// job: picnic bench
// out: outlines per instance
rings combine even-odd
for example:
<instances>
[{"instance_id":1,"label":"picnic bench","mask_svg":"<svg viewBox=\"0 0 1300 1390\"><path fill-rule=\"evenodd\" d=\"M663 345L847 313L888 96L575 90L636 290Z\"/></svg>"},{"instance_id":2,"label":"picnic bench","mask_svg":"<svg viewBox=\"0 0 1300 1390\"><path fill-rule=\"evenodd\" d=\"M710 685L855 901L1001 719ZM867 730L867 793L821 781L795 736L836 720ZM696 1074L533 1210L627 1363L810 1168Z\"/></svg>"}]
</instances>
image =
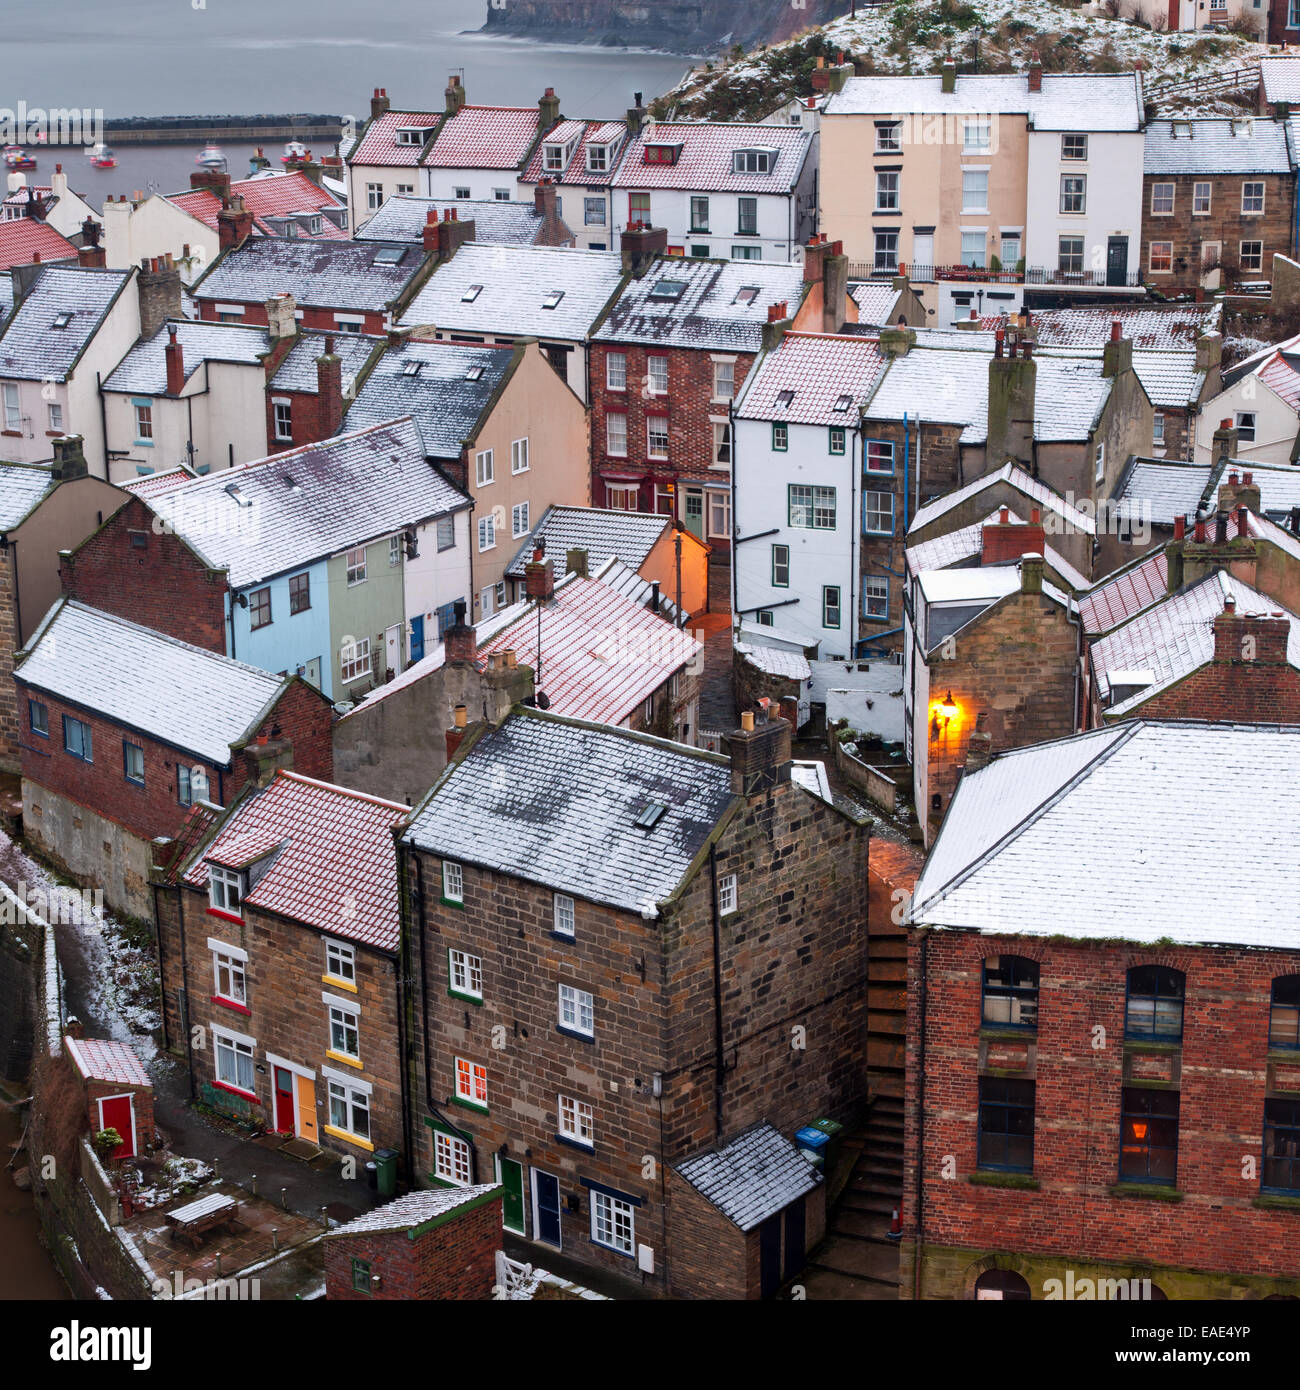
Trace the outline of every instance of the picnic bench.
<instances>
[{"instance_id":1,"label":"picnic bench","mask_svg":"<svg viewBox=\"0 0 1300 1390\"><path fill-rule=\"evenodd\" d=\"M235 1199L219 1193L212 1193L167 1213L166 1220L174 1238L188 1239L198 1250L206 1233L219 1227L226 1227L238 1217L239 1205Z\"/></svg>"}]
</instances>

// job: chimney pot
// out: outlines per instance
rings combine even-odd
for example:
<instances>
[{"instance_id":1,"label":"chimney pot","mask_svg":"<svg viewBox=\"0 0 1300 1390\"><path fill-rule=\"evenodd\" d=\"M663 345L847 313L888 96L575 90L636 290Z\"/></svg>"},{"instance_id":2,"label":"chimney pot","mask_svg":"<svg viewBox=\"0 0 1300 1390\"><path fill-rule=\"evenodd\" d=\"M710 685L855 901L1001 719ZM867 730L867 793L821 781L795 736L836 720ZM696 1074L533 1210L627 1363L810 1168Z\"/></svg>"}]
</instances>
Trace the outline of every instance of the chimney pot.
<instances>
[{"instance_id":1,"label":"chimney pot","mask_svg":"<svg viewBox=\"0 0 1300 1390\"><path fill-rule=\"evenodd\" d=\"M1009 523L1009 508L1005 506L1000 509L999 523L1005 525Z\"/></svg>"},{"instance_id":2,"label":"chimney pot","mask_svg":"<svg viewBox=\"0 0 1300 1390\"><path fill-rule=\"evenodd\" d=\"M1184 515L1180 514L1174 518L1174 539L1181 540L1185 538L1186 526L1186 519Z\"/></svg>"},{"instance_id":3,"label":"chimney pot","mask_svg":"<svg viewBox=\"0 0 1300 1390\"><path fill-rule=\"evenodd\" d=\"M751 733L754 729L754 715L752 711L746 710L741 713L741 726L743 731Z\"/></svg>"},{"instance_id":4,"label":"chimney pot","mask_svg":"<svg viewBox=\"0 0 1300 1390\"><path fill-rule=\"evenodd\" d=\"M1244 472L1242 480L1245 486L1251 486L1253 482L1253 475L1252 471L1248 470Z\"/></svg>"}]
</instances>

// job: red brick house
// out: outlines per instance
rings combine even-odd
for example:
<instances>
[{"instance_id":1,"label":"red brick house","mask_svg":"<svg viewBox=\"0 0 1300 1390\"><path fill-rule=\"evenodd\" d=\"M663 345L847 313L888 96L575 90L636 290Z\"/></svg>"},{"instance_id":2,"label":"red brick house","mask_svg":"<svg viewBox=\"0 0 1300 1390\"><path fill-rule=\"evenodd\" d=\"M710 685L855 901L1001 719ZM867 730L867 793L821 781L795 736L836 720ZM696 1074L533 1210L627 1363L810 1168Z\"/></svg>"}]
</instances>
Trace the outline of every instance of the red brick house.
<instances>
[{"instance_id":1,"label":"red brick house","mask_svg":"<svg viewBox=\"0 0 1300 1390\"><path fill-rule=\"evenodd\" d=\"M791 779L790 724L745 717L726 758L620 729L525 710L469 734L401 837L402 875L410 893L412 970L423 984L411 1093L419 1179L434 1186L465 1186L496 1177L504 1188L504 1228L535 1244L540 1264L554 1251L660 1291L694 1297L710 1278L741 1294L769 1295L802 1265L822 1219L810 1193L821 1177L781 1183L776 1204L765 1201L773 1149L788 1156L795 1130L821 1115L848 1117L864 1096L866 851L869 827ZM723 1269L714 1242L699 1237L744 1211L764 1225L762 1274L751 1279L743 1240L731 1240ZM732 1153L728 1185L705 1224L698 1202L678 1220L687 1194L677 1176L710 1201L704 1154ZM740 1137L762 1122L775 1132L751 1149Z\"/></svg>"},{"instance_id":2,"label":"red brick house","mask_svg":"<svg viewBox=\"0 0 1300 1390\"><path fill-rule=\"evenodd\" d=\"M172 871L155 875L166 1036L176 1048L184 1041L194 1096L215 1109L363 1161L377 1149L406 1150L400 1077L399 914L393 831L409 811L406 806L282 770L249 786ZM205 1050L195 1046L196 1026L211 1039Z\"/></svg>"},{"instance_id":3,"label":"red brick house","mask_svg":"<svg viewBox=\"0 0 1300 1390\"><path fill-rule=\"evenodd\" d=\"M1300 946L1292 926L1297 876L1293 857L1276 849L1293 840L1292 787L1300 728L1136 720L1001 755L962 779L909 911L907 1086L900 1296L920 1299L1118 1297L1241 1299L1299 1295L1294 1224L1300 1200ZM1204 824L1208 780L1224 768L1244 791L1233 803L1233 863L1229 873L1206 873Z\"/></svg>"},{"instance_id":4,"label":"red brick house","mask_svg":"<svg viewBox=\"0 0 1300 1390\"><path fill-rule=\"evenodd\" d=\"M364 334L297 332L296 321L288 324L290 335L277 339L266 365L266 393L267 439L270 453L280 453L288 449L329 439L340 431L347 406L385 348L386 338Z\"/></svg>"},{"instance_id":5,"label":"red brick house","mask_svg":"<svg viewBox=\"0 0 1300 1390\"><path fill-rule=\"evenodd\" d=\"M72 600L62 599L53 607L15 662L14 679L18 688L24 831L38 848L78 881L101 887L109 905L147 921L153 914L148 882L154 839L174 837L195 801L227 804L269 759L293 760L304 773L329 777L332 765L329 702L297 676L276 676Z\"/></svg>"},{"instance_id":6,"label":"red brick house","mask_svg":"<svg viewBox=\"0 0 1300 1390\"><path fill-rule=\"evenodd\" d=\"M68 1037L64 1039L65 1053L84 1088L87 1125L92 1136L106 1129L115 1129L123 1141L109 1156L114 1159L135 1157L154 1147L153 1085L135 1052L124 1042Z\"/></svg>"}]
</instances>

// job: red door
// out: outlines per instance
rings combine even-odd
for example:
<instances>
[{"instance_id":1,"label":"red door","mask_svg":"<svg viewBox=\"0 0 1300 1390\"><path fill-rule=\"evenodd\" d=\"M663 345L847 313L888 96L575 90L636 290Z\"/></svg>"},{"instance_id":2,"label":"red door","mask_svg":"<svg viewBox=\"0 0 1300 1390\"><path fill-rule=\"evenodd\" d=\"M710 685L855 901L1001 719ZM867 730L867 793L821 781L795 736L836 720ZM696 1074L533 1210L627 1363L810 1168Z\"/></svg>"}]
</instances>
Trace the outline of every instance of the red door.
<instances>
[{"instance_id":1,"label":"red door","mask_svg":"<svg viewBox=\"0 0 1300 1390\"><path fill-rule=\"evenodd\" d=\"M293 1076L288 1070L277 1066L274 1070L275 1128L277 1132L292 1134L296 1132L293 1081Z\"/></svg>"},{"instance_id":2,"label":"red door","mask_svg":"<svg viewBox=\"0 0 1300 1390\"><path fill-rule=\"evenodd\" d=\"M114 1129L122 1136L123 1142L110 1156L114 1159L133 1157L136 1151L132 1096L128 1094L99 1099L100 1129Z\"/></svg>"}]
</instances>

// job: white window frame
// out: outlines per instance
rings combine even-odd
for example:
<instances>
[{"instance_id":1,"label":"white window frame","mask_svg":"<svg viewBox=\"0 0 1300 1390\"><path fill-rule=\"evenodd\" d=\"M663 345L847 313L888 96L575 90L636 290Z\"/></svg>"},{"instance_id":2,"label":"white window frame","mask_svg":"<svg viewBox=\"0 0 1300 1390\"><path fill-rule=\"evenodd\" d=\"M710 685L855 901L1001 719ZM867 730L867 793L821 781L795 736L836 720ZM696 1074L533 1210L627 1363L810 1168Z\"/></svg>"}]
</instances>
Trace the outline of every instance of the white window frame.
<instances>
[{"instance_id":1,"label":"white window frame","mask_svg":"<svg viewBox=\"0 0 1300 1390\"><path fill-rule=\"evenodd\" d=\"M1070 173L1060 175L1060 196L1059 211L1061 215L1073 216L1086 214L1087 202L1087 174ZM1077 183L1077 188L1067 187ZM1077 206L1071 205L1077 200Z\"/></svg>"},{"instance_id":2,"label":"white window frame","mask_svg":"<svg viewBox=\"0 0 1300 1390\"><path fill-rule=\"evenodd\" d=\"M1102 482L1105 476L1106 456L1105 442L1101 441L1097 444L1095 452L1095 482Z\"/></svg>"},{"instance_id":3,"label":"white window frame","mask_svg":"<svg viewBox=\"0 0 1300 1390\"><path fill-rule=\"evenodd\" d=\"M1198 181L1193 184L1192 207L1192 216L1209 216L1212 211L1212 194L1213 186L1211 181ZM1204 203L1201 207L1202 198Z\"/></svg>"},{"instance_id":4,"label":"white window frame","mask_svg":"<svg viewBox=\"0 0 1300 1390\"><path fill-rule=\"evenodd\" d=\"M369 676L372 671L372 658L370 646L370 637L353 638L351 642L344 643L340 649L340 673L342 683L348 684Z\"/></svg>"},{"instance_id":5,"label":"white window frame","mask_svg":"<svg viewBox=\"0 0 1300 1390\"><path fill-rule=\"evenodd\" d=\"M292 404L290 399L273 398L274 436L276 441L292 441Z\"/></svg>"},{"instance_id":6,"label":"white window frame","mask_svg":"<svg viewBox=\"0 0 1300 1390\"><path fill-rule=\"evenodd\" d=\"M326 938L326 961L325 974L327 978L342 984L356 985L356 947L349 944Z\"/></svg>"},{"instance_id":7,"label":"white window frame","mask_svg":"<svg viewBox=\"0 0 1300 1390\"><path fill-rule=\"evenodd\" d=\"M448 948L449 989L452 993L481 1002L483 998L483 977L482 958L459 948Z\"/></svg>"},{"instance_id":8,"label":"white window frame","mask_svg":"<svg viewBox=\"0 0 1300 1390\"><path fill-rule=\"evenodd\" d=\"M591 1238L593 1243L625 1255L635 1255L635 1205L601 1190L593 1188L591 1192Z\"/></svg>"},{"instance_id":9,"label":"white window frame","mask_svg":"<svg viewBox=\"0 0 1300 1390\"><path fill-rule=\"evenodd\" d=\"M646 415L646 450L647 458L663 460L668 458L670 441L668 417L663 415ZM656 441L662 435L662 447Z\"/></svg>"},{"instance_id":10,"label":"white window frame","mask_svg":"<svg viewBox=\"0 0 1300 1390\"><path fill-rule=\"evenodd\" d=\"M485 450L477 451L475 455L475 467L476 485L480 487L491 485L495 481L494 460L494 450L490 448Z\"/></svg>"},{"instance_id":11,"label":"white window frame","mask_svg":"<svg viewBox=\"0 0 1300 1390\"><path fill-rule=\"evenodd\" d=\"M530 531L529 518L529 503L525 501L514 505L512 509L512 539L517 539L527 535Z\"/></svg>"},{"instance_id":12,"label":"white window frame","mask_svg":"<svg viewBox=\"0 0 1300 1390\"><path fill-rule=\"evenodd\" d=\"M323 993L322 998L327 1008L329 1051L335 1055L356 1062L360 1062L360 1003ZM336 1025L343 1035L343 1044L336 1043L335 1036ZM354 1044L354 1050L348 1050L349 1033Z\"/></svg>"},{"instance_id":13,"label":"white window frame","mask_svg":"<svg viewBox=\"0 0 1300 1390\"><path fill-rule=\"evenodd\" d=\"M733 915L738 909L738 886L737 875L733 873L720 877L718 883L718 904L720 916Z\"/></svg>"},{"instance_id":14,"label":"white window frame","mask_svg":"<svg viewBox=\"0 0 1300 1390\"><path fill-rule=\"evenodd\" d=\"M247 979L245 967L247 963L247 952L241 949L215 939L209 939L208 945L213 957L213 993L218 998L247 1008ZM228 990L222 987L223 971L226 975L229 985Z\"/></svg>"},{"instance_id":15,"label":"white window frame","mask_svg":"<svg viewBox=\"0 0 1300 1390\"><path fill-rule=\"evenodd\" d=\"M1156 410L1153 415L1153 444L1163 445L1165 441L1165 426L1166 418L1163 412Z\"/></svg>"},{"instance_id":16,"label":"white window frame","mask_svg":"<svg viewBox=\"0 0 1300 1390\"><path fill-rule=\"evenodd\" d=\"M478 549L481 554L496 548L495 519L491 514L478 519Z\"/></svg>"},{"instance_id":17,"label":"white window frame","mask_svg":"<svg viewBox=\"0 0 1300 1390\"><path fill-rule=\"evenodd\" d=\"M3 384L3 393L5 429L11 431L19 431L21 427L21 406L17 384L8 382Z\"/></svg>"},{"instance_id":18,"label":"white window frame","mask_svg":"<svg viewBox=\"0 0 1300 1390\"><path fill-rule=\"evenodd\" d=\"M1254 443L1256 436L1258 416L1256 412L1244 412L1238 411L1235 415L1234 425L1238 432L1238 443Z\"/></svg>"},{"instance_id":19,"label":"white window frame","mask_svg":"<svg viewBox=\"0 0 1300 1390\"><path fill-rule=\"evenodd\" d=\"M1266 189L1264 180L1243 180L1241 195L1241 216L1262 216L1265 211L1265 203ZM1250 195L1251 206L1248 206L1248 189L1258 189L1258 206L1254 206L1254 194Z\"/></svg>"},{"instance_id":20,"label":"white window frame","mask_svg":"<svg viewBox=\"0 0 1300 1390\"><path fill-rule=\"evenodd\" d=\"M377 210L383 206L383 183L366 183L367 210Z\"/></svg>"},{"instance_id":21,"label":"white window frame","mask_svg":"<svg viewBox=\"0 0 1300 1390\"><path fill-rule=\"evenodd\" d=\"M446 859L442 860L442 898L449 903L464 904L464 882L462 865L456 861Z\"/></svg>"},{"instance_id":22,"label":"white window frame","mask_svg":"<svg viewBox=\"0 0 1300 1390\"><path fill-rule=\"evenodd\" d=\"M1260 239L1253 238L1239 242L1239 262L1242 272L1262 273L1264 252L1264 242ZM1259 248L1257 252L1253 251L1249 254L1244 250L1247 245Z\"/></svg>"},{"instance_id":23,"label":"white window frame","mask_svg":"<svg viewBox=\"0 0 1300 1390\"><path fill-rule=\"evenodd\" d=\"M875 128L875 152L884 154L901 153L903 148L902 141L902 121L877 124Z\"/></svg>"},{"instance_id":24,"label":"white window frame","mask_svg":"<svg viewBox=\"0 0 1300 1390\"><path fill-rule=\"evenodd\" d=\"M606 454L616 457L626 457L628 438L628 414L624 411L608 411L606 415Z\"/></svg>"},{"instance_id":25,"label":"white window frame","mask_svg":"<svg viewBox=\"0 0 1300 1390\"><path fill-rule=\"evenodd\" d=\"M485 1112L489 1109L489 1096L487 1067L472 1060L458 1055L454 1059L454 1074L455 1096L461 1103Z\"/></svg>"},{"instance_id":26,"label":"white window frame","mask_svg":"<svg viewBox=\"0 0 1300 1390\"><path fill-rule=\"evenodd\" d=\"M434 1130L434 1176L451 1186L469 1187L472 1174L472 1158L470 1146L464 1139L443 1130Z\"/></svg>"},{"instance_id":27,"label":"white window frame","mask_svg":"<svg viewBox=\"0 0 1300 1390\"><path fill-rule=\"evenodd\" d=\"M1148 274L1173 274L1173 241L1150 241L1148 245ZM1155 255L1157 246L1167 248L1167 256L1168 264L1159 268L1155 265Z\"/></svg>"},{"instance_id":28,"label":"white window frame","mask_svg":"<svg viewBox=\"0 0 1300 1390\"><path fill-rule=\"evenodd\" d=\"M256 1078L255 1067L256 1039L212 1024L210 1030L213 1039L214 1069L214 1079L240 1094L256 1099ZM234 1059L234 1081L222 1075L222 1064L223 1048ZM241 1084L239 1062L243 1058L247 1063L249 1082L247 1086Z\"/></svg>"},{"instance_id":29,"label":"white window frame","mask_svg":"<svg viewBox=\"0 0 1300 1390\"><path fill-rule=\"evenodd\" d=\"M648 353L646 359L646 384L648 392L653 395L667 395L669 388L669 358L663 354Z\"/></svg>"},{"instance_id":30,"label":"white window frame","mask_svg":"<svg viewBox=\"0 0 1300 1390\"><path fill-rule=\"evenodd\" d=\"M1061 161L1078 162L1086 162L1088 158L1088 137L1086 133L1071 132L1062 134L1061 141ZM1081 153L1067 153L1067 141L1082 142Z\"/></svg>"},{"instance_id":31,"label":"white window frame","mask_svg":"<svg viewBox=\"0 0 1300 1390\"><path fill-rule=\"evenodd\" d=\"M968 118L963 121L962 148L963 153L991 153L991 120L983 118Z\"/></svg>"},{"instance_id":32,"label":"white window frame","mask_svg":"<svg viewBox=\"0 0 1300 1390\"><path fill-rule=\"evenodd\" d=\"M511 474L520 474L529 470L529 440L527 436L512 441L511 448Z\"/></svg>"},{"instance_id":33,"label":"white window frame","mask_svg":"<svg viewBox=\"0 0 1300 1390\"><path fill-rule=\"evenodd\" d=\"M574 1097L560 1093L557 1097L557 1131L560 1137L589 1149L594 1149L594 1109L591 1104Z\"/></svg>"},{"instance_id":34,"label":"white window frame","mask_svg":"<svg viewBox=\"0 0 1300 1390\"><path fill-rule=\"evenodd\" d=\"M553 898L553 930L558 935L571 939L576 936L576 911L575 900L570 896L556 892Z\"/></svg>"},{"instance_id":35,"label":"white window frame","mask_svg":"<svg viewBox=\"0 0 1300 1390\"><path fill-rule=\"evenodd\" d=\"M707 526L706 535L711 538L729 538L731 533L731 498L729 492L713 488L705 489Z\"/></svg>"},{"instance_id":36,"label":"white window frame","mask_svg":"<svg viewBox=\"0 0 1300 1390\"><path fill-rule=\"evenodd\" d=\"M347 587L353 587L367 581L367 555L366 548L362 546L349 549L346 553L346 575Z\"/></svg>"},{"instance_id":37,"label":"white window frame","mask_svg":"<svg viewBox=\"0 0 1300 1390\"><path fill-rule=\"evenodd\" d=\"M213 909L242 919L242 901L244 890L244 876L241 872L214 864L209 864L209 903ZM233 905L230 901L233 893Z\"/></svg>"},{"instance_id":38,"label":"white window frame","mask_svg":"<svg viewBox=\"0 0 1300 1390\"><path fill-rule=\"evenodd\" d=\"M863 595L864 617L874 620L887 620L889 615L889 579L881 576L866 576L864 580ZM883 601L883 610L878 611L877 607L881 601ZM877 586L883 585L883 593Z\"/></svg>"},{"instance_id":39,"label":"white window frame","mask_svg":"<svg viewBox=\"0 0 1300 1390\"><path fill-rule=\"evenodd\" d=\"M557 1023L562 1028L585 1037L594 1037L594 994L566 982L560 982L557 989ZM583 1026L584 1013L590 1018L589 1025Z\"/></svg>"},{"instance_id":40,"label":"white window frame","mask_svg":"<svg viewBox=\"0 0 1300 1390\"><path fill-rule=\"evenodd\" d=\"M736 359L715 357L712 361L713 377L713 390L712 401L717 402L729 402L735 398L735 371Z\"/></svg>"},{"instance_id":41,"label":"white window frame","mask_svg":"<svg viewBox=\"0 0 1300 1390\"><path fill-rule=\"evenodd\" d=\"M607 390L625 391L627 384L627 354L623 352L608 351L605 356L606 378L606 386Z\"/></svg>"},{"instance_id":42,"label":"white window frame","mask_svg":"<svg viewBox=\"0 0 1300 1390\"><path fill-rule=\"evenodd\" d=\"M962 183L962 196L961 209L962 214L973 213L984 213L988 211L988 202L989 170L985 168L963 168L961 173Z\"/></svg>"},{"instance_id":43,"label":"white window frame","mask_svg":"<svg viewBox=\"0 0 1300 1390\"><path fill-rule=\"evenodd\" d=\"M1176 184L1172 182L1152 182L1151 188L1149 212L1151 216L1174 216L1176 201ZM1164 206L1167 194L1168 207Z\"/></svg>"},{"instance_id":44,"label":"white window frame","mask_svg":"<svg viewBox=\"0 0 1300 1390\"><path fill-rule=\"evenodd\" d=\"M634 484L606 484L607 508L632 512L639 512L639 488Z\"/></svg>"},{"instance_id":45,"label":"white window frame","mask_svg":"<svg viewBox=\"0 0 1300 1390\"><path fill-rule=\"evenodd\" d=\"M63 429L63 407L61 403L53 402L48 404L47 418L50 431L62 433Z\"/></svg>"},{"instance_id":46,"label":"white window frame","mask_svg":"<svg viewBox=\"0 0 1300 1390\"><path fill-rule=\"evenodd\" d=\"M900 190L901 176L898 170L877 170L875 184L875 212L896 212L900 210Z\"/></svg>"},{"instance_id":47,"label":"white window frame","mask_svg":"<svg viewBox=\"0 0 1300 1390\"><path fill-rule=\"evenodd\" d=\"M371 1142L371 1094L369 1090L356 1082L326 1075L328 1128L339 1134L349 1136L369 1146ZM342 1106L344 1123L338 1123L335 1111L336 1104Z\"/></svg>"}]
</instances>

